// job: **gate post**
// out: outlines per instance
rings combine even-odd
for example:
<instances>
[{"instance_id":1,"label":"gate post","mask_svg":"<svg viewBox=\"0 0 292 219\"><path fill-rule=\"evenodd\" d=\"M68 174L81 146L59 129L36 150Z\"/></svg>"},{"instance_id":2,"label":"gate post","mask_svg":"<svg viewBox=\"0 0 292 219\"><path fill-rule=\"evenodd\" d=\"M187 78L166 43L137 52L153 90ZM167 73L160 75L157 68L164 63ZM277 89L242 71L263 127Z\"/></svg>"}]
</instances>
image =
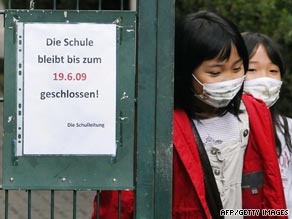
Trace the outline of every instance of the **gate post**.
<instances>
[{"instance_id":1,"label":"gate post","mask_svg":"<svg viewBox=\"0 0 292 219\"><path fill-rule=\"evenodd\" d=\"M172 205L172 126L173 104L173 66L174 36L174 1L170 0L148 0L148 1L138 1L138 16L137 75L137 139L136 184L136 218L143 219L171 219Z\"/></svg>"}]
</instances>

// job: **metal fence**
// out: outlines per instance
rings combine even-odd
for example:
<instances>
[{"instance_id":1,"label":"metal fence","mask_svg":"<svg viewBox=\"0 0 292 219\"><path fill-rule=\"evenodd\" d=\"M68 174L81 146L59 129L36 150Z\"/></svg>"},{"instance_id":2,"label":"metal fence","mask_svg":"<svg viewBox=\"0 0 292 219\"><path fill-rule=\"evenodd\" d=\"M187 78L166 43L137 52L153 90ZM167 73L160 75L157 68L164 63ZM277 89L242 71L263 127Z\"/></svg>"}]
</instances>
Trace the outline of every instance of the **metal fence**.
<instances>
[{"instance_id":1,"label":"metal fence","mask_svg":"<svg viewBox=\"0 0 292 219\"><path fill-rule=\"evenodd\" d=\"M104 0L80 1L82 0L70 1L55 0L47 1L16 1L8 0L7 9L0 12L4 16L10 9L47 10L70 10L123 11L132 10L136 11L137 20L136 39L136 50L135 105L135 128L134 163L135 219L152 219L171 218L172 168L172 125L173 61L174 9L174 0L160 0L134 1L118 0L112 1ZM12 190L6 189L0 191L0 218L9 219L29 219L34 218L38 219L55 218L63 219L70 218L91 218L92 203L94 196L99 204L100 189L90 189L86 190L76 189L69 191L47 189ZM119 211L120 209L121 191L119 191ZM21 8L17 7L20 3L26 7ZM4 72L4 77L11 72ZM118 212L118 218L122 217Z\"/></svg>"}]
</instances>

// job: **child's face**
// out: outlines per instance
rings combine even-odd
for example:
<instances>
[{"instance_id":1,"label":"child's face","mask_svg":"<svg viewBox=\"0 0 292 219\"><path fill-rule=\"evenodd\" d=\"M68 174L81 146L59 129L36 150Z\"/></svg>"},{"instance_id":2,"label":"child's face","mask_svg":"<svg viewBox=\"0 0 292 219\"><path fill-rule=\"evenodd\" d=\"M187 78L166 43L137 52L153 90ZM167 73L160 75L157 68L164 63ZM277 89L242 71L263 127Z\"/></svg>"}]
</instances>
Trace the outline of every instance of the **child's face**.
<instances>
[{"instance_id":1,"label":"child's face","mask_svg":"<svg viewBox=\"0 0 292 219\"><path fill-rule=\"evenodd\" d=\"M246 80L249 80L261 77L269 77L275 79L281 80L281 76L279 67L277 65L273 64L269 57L265 48L263 45L259 45L259 46L255 53L249 61L249 65L247 74L246 75Z\"/></svg>"},{"instance_id":2,"label":"child's face","mask_svg":"<svg viewBox=\"0 0 292 219\"><path fill-rule=\"evenodd\" d=\"M213 59L202 62L202 63L193 73L196 77L201 83L206 83L210 84L224 81L231 80L241 77L244 75L244 69L243 62L241 58L238 54L237 50L235 46L232 46L231 53L229 59L224 61L220 61L217 57ZM193 83L194 87L197 94L201 94L203 92L202 87L194 78Z\"/></svg>"}]
</instances>

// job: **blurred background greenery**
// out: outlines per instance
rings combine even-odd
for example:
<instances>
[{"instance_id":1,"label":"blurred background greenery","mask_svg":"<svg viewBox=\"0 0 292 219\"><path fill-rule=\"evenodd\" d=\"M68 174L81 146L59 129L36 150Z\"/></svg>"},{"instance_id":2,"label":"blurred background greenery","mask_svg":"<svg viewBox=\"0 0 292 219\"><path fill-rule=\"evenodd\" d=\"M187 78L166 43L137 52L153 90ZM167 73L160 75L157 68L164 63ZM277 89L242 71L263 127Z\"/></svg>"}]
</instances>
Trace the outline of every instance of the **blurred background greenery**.
<instances>
[{"instance_id":1,"label":"blurred background greenery","mask_svg":"<svg viewBox=\"0 0 292 219\"><path fill-rule=\"evenodd\" d=\"M292 98L292 18L292 0L176 0L176 14L177 18L188 13L200 10L208 10L220 13L228 18L238 25L240 32L249 31L264 33L273 39L279 47L285 60L287 67L287 71L284 76L284 83L282 89L280 101L278 105L280 111L292 118L292 106L291 102ZM100 1L98 0L80 0L79 10L94 10L98 9ZM76 0L57 0L57 9L76 9ZM121 0L102 0L102 9L120 9ZM46 9L53 8L53 0L35 0L35 9ZM11 4L12 8L29 8L30 0L11 0ZM124 0L124 8L128 9L130 0ZM3 59L0 59L0 72L3 71ZM6 7L8 4L8 0L2 0Z\"/></svg>"}]
</instances>

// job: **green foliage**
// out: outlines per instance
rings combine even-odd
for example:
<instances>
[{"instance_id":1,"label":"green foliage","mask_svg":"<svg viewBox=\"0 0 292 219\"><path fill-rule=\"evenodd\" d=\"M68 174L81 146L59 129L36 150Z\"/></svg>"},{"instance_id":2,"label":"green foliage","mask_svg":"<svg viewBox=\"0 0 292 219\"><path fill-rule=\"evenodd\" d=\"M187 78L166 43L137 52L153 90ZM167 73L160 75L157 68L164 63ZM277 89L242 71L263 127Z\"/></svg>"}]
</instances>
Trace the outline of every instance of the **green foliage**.
<instances>
[{"instance_id":1,"label":"green foliage","mask_svg":"<svg viewBox=\"0 0 292 219\"><path fill-rule=\"evenodd\" d=\"M287 70L283 78L284 84L282 89L281 96L278 106L280 111L287 116L292 117L292 106L291 102L292 98L292 52L292 0L176 0L176 13L178 18L188 13L195 12L199 10L207 10L219 13L231 20L236 24L241 32L249 31L254 32L259 32L267 35L273 39L279 47L285 60L287 66Z\"/></svg>"}]
</instances>

